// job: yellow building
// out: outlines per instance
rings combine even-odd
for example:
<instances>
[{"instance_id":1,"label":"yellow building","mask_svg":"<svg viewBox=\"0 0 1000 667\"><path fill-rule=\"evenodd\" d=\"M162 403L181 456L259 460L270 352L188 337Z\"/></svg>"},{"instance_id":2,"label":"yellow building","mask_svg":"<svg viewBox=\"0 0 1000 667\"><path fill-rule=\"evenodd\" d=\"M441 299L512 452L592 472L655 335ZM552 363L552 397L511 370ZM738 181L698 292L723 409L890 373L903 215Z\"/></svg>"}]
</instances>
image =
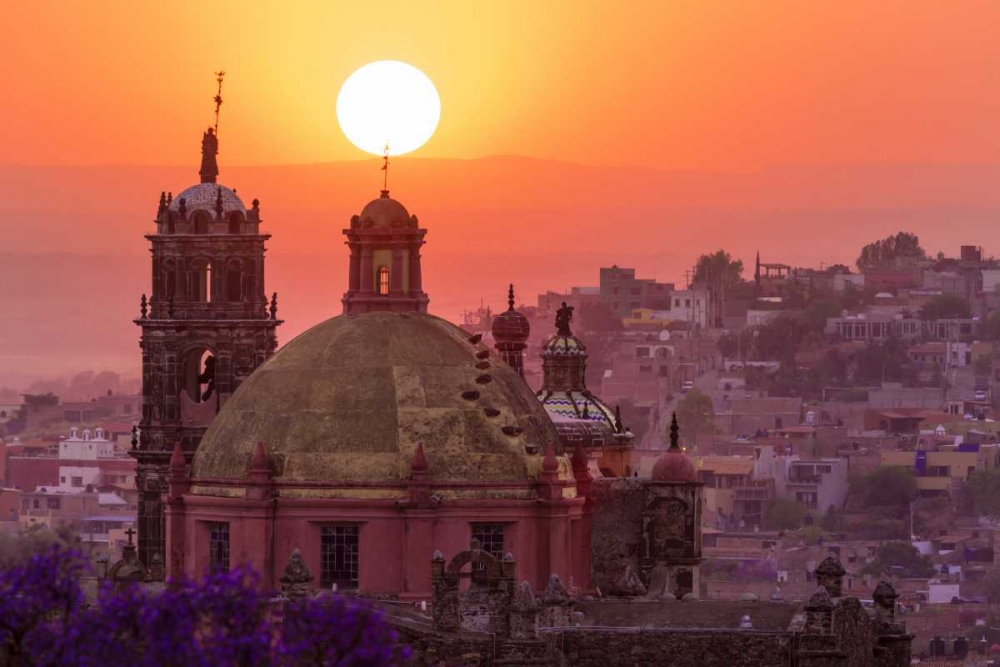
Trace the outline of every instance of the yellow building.
<instances>
[{"instance_id":1,"label":"yellow building","mask_svg":"<svg viewBox=\"0 0 1000 667\"><path fill-rule=\"evenodd\" d=\"M974 471L991 469L997 466L998 445L981 445L977 451L959 451L955 448L935 451L881 451L881 466L907 467L912 470L917 481L917 489L922 492L949 492L963 484Z\"/></svg>"}]
</instances>

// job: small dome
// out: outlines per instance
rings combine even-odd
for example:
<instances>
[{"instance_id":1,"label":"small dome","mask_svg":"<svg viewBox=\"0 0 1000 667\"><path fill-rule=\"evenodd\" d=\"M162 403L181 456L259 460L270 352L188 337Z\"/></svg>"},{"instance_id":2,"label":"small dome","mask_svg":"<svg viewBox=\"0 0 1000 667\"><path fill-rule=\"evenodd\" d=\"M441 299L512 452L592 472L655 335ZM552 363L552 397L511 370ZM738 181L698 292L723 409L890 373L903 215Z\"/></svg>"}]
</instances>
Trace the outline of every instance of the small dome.
<instances>
[{"instance_id":1,"label":"small dome","mask_svg":"<svg viewBox=\"0 0 1000 667\"><path fill-rule=\"evenodd\" d=\"M654 465L651 477L653 481L662 482L687 483L698 483L697 473L693 464L687 456L678 450L671 449L660 456Z\"/></svg>"},{"instance_id":2,"label":"small dome","mask_svg":"<svg viewBox=\"0 0 1000 667\"><path fill-rule=\"evenodd\" d=\"M556 335L549 339L543 347L542 355L567 356L586 356L586 347L581 340L573 336Z\"/></svg>"},{"instance_id":3,"label":"small dome","mask_svg":"<svg viewBox=\"0 0 1000 667\"><path fill-rule=\"evenodd\" d=\"M200 183L188 188L173 198L169 208L172 211L178 212L181 198L185 200L185 207L189 217L193 211L204 210L214 214L219 191L221 191L224 214L236 211L245 213L246 209L242 201L235 192L224 186L213 183Z\"/></svg>"},{"instance_id":4,"label":"small dome","mask_svg":"<svg viewBox=\"0 0 1000 667\"><path fill-rule=\"evenodd\" d=\"M530 335L530 324L527 318L515 309L513 285L509 289L508 309L496 316L493 320L491 330L496 343L526 343Z\"/></svg>"},{"instance_id":5,"label":"small dome","mask_svg":"<svg viewBox=\"0 0 1000 667\"><path fill-rule=\"evenodd\" d=\"M358 217L358 224L362 227L386 228L408 226L412 226L411 217L407 210L400 202L389 197L389 190L383 190L381 196L377 199L373 200L366 205Z\"/></svg>"}]
</instances>

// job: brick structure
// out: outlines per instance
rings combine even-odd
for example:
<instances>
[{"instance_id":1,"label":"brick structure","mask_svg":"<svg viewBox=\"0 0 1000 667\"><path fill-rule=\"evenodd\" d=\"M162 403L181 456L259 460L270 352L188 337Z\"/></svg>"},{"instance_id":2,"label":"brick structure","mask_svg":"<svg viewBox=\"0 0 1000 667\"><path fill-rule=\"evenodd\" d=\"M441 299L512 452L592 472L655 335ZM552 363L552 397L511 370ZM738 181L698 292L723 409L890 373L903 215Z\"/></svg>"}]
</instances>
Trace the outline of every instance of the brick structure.
<instances>
[{"instance_id":1,"label":"brick structure","mask_svg":"<svg viewBox=\"0 0 1000 667\"><path fill-rule=\"evenodd\" d=\"M142 412L140 446L133 453L138 462L136 484L140 494L138 560L149 565L155 553L163 559L165 547L163 494L166 490L166 466L175 442L181 442L189 463L210 421L229 395L276 350L277 306L276 294L267 302L264 278L265 243L271 236L260 232L260 206L256 199L248 210L235 191L217 183L218 140L211 128L203 134L201 182L173 197L161 192L155 232L147 235L152 254L151 297L143 295L137 325L141 328L142 372Z\"/></svg>"}]
</instances>

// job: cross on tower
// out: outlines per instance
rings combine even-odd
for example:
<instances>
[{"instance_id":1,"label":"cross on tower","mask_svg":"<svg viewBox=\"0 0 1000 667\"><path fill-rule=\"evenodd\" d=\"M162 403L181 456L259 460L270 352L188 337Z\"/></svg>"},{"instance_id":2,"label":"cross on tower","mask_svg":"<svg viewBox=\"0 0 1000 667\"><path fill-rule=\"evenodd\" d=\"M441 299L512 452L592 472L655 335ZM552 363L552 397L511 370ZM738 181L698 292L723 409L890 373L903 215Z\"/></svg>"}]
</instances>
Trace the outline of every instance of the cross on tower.
<instances>
[{"instance_id":1,"label":"cross on tower","mask_svg":"<svg viewBox=\"0 0 1000 667\"><path fill-rule=\"evenodd\" d=\"M133 538L136 532L133 528L130 528L125 531L128 539L128 546L133 546Z\"/></svg>"},{"instance_id":2,"label":"cross on tower","mask_svg":"<svg viewBox=\"0 0 1000 667\"><path fill-rule=\"evenodd\" d=\"M390 163L389 160L389 144L387 141L384 148L384 163L381 170L385 172L384 176L384 180L383 191L388 191L387 185L387 181L388 169Z\"/></svg>"}]
</instances>

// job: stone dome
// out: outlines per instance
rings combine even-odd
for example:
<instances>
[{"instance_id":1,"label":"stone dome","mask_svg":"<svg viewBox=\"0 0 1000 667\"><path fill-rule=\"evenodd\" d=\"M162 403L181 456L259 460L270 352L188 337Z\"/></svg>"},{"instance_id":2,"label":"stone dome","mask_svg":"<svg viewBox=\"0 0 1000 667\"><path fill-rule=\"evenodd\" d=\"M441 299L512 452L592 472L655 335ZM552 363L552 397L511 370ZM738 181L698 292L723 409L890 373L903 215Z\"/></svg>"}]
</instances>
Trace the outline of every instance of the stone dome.
<instances>
[{"instance_id":1,"label":"stone dome","mask_svg":"<svg viewBox=\"0 0 1000 667\"><path fill-rule=\"evenodd\" d=\"M491 329L494 339L497 343L520 344L526 343L530 335L530 323L524 315L515 309L515 302L513 285L509 287L508 309L493 318Z\"/></svg>"},{"instance_id":2,"label":"stone dome","mask_svg":"<svg viewBox=\"0 0 1000 667\"><path fill-rule=\"evenodd\" d=\"M397 200L390 198L388 190L383 190L380 197L369 202L358 217L358 224L362 227L387 228L406 226L414 226L411 217L406 208Z\"/></svg>"},{"instance_id":3,"label":"stone dome","mask_svg":"<svg viewBox=\"0 0 1000 667\"><path fill-rule=\"evenodd\" d=\"M245 380L216 416L196 451L192 473L195 478L243 478L256 442L263 441L277 480L317 482L400 482L408 479L418 445L423 443L428 482L529 481L537 479L545 450L551 444L557 453L563 452L554 426L527 385L511 368L490 358L486 348L458 327L431 315L377 312L331 318L295 338ZM560 478L572 479L568 458L560 456Z\"/></svg>"},{"instance_id":4,"label":"stone dome","mask_svg":"<svg viewBox=\"0 0 1000 667\"><path fill-rule=\"evenodd\" d=\"M670 449L659 457L654 465L651 476L652 481L661 482L686 483L695 483L699 481L695 467L688 457L678 449Z\"/></svg>"},{"instance_id":5,"label":"stone dome","mask_svg":"<svg viewBox=\"0 0 1000 667\"><path fill-rule=\"evenodd\" d=\"M233 190L215 183L199 183L188 188L174 197L169 207L171 211L179 212L180 200L184 199L188 218L193 211L204 210L212 213L214 218L216 204L219 191L221 191L224 214L236 211L245 213L246 209L242 201Z\"/></svg>"}]
</instances>

